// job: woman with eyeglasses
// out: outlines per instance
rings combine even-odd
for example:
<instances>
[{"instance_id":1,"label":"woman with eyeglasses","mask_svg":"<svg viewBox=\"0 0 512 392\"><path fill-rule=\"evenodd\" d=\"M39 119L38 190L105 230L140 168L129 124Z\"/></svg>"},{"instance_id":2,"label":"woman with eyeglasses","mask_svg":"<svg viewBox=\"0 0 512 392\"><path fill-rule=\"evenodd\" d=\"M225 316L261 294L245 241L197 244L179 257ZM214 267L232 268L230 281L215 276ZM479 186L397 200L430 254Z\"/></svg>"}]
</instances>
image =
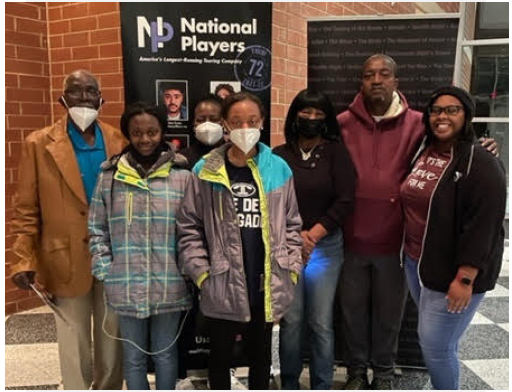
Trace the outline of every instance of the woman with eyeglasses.
<instances>
[{"instance_id":1,"label":"woman with eyeglasses","mask_svg":"<svg viewBox=\"0 0 512 392\"><path fill-rule=\"evenodd\" d=\"M418 329L420 344L433 387L437 389L458 389L459 382L458 343L471 321L486 292L493 289L500 271L504 242L503 224L506 200L506 180L504 167L498 159L477 143L471 121L475 112L475 104L472 97L463 89L453 86L445 86L434 91L423 117L427 135L424 143L417 155L411 172L402 185L401 195L405 216L405 238L404 245L406 278L411 295L418 307L419 318Z\"/></svg>"},{"instance_id":2,"label":"woman with eyeglasses","mask_svg":"<svg viewBox=\"0 0 512 392\"><path fill-rule=\"evenodd\" d=\"M243 92L228 96L224 103L222 115L229 142L213 150L194 166L192 178L186 189L184 201L177 215L179 262L200 290L200 308L209 325L210 343L209 376L210 389L231 390L230 368L236 335L241 333L246 344L249 363L249 389L268 389L270 377L272 324L280 320L292 301L294 286L302 269L300 228L302 224L296 201L292 172L284 160L272 153L271 149L259 141L264 121L264 109L259 97Z\"/></svg>"},{"instance_id":3,"label":"woman with eyeglasses","mask_svg":"<svg viewBox=\"0 0 512 392\"><path fill-rule=\"evenodd\" d=\"M338 279L344 259L342 227L346 216L352 213L355 190L355 170L351 159L341 138L334 109L327 96L321 92L305 89L298 93L290 105L285 124L286 143L275 148L274 152L287 161L293 172L299 210L304 223L301 233L303 241L302 253L305 266L296 288L293 304L280 322L280 356L282 389L300 389L299 379L303 368L302 357L304 331L308 328L310 389L330 389L332 385L334 361L334 337L333 308Z\"/></svg>"}]
</instances>

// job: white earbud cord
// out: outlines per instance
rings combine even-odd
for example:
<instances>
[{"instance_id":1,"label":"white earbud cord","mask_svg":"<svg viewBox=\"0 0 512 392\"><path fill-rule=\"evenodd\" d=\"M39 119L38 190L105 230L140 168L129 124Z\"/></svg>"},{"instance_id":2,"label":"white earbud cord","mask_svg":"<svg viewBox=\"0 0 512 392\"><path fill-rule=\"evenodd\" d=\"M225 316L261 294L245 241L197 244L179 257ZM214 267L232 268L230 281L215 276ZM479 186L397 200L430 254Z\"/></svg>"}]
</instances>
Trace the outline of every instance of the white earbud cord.
<instances>
[{"instance_id":1,"label":"white earbud cord","mask_svg":"<svg viewBox=\"0 0 512 392\"><path fill-rule=\"evenodd\" d=\"M187 310L185 315L182 321L176 337L170 345L163 349L156 352L149 352L143 349L134 342L128 339L116 337L108 333L105 328L105 324L107 316L108 308L105 291L103 294L105 310L104 313L104 318L102 324L102 329L105 334L110 338L115 340L122 341L132 344L134 346L139 350L147 355L154 356L152 355L157 355L164 352L172 347L176 343L178 339L181 334L185 322L190 310Z\"/></svg>"}]
</instances>

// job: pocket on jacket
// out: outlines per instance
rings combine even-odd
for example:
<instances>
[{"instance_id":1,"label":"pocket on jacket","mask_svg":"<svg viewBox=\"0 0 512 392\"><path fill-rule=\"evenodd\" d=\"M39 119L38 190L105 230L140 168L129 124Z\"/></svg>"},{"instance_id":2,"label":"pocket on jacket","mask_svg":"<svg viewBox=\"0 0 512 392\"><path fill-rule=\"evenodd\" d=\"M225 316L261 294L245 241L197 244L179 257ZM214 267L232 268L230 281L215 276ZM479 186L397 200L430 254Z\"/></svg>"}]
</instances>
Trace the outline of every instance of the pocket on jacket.
<instances>
[{"instance_id":1,"label":"pocket on jacket","mask_svg":"<svg viewBox=\"0 0 512 392\"><path fill-rule=\"evenodd\" d=\"M290 270L290 265L288 251L287 247L284 245L280 245L276 247L276 248L272 253L272 258L279 266L282 269Z\"/></svg>"},{"instance_id":2,"label":"pocket on jacket","mask_svg":"<svg viewBox=\"0 0 512 392\"><path fill-rule=\"evenodd\" d=\"M277 319L287 312L286 311L292 302L294 295L296 286L292 280L290 265L290 259L288 255L289 254L279 253L275 255L272 268L272 281L271 279L272 294L273 298L279 298L279 300L274 302L273 307L273 316Z\"/></svg>"},{"instance_id":3,"label":"pocket on jacket","mask_svg":"<svg viewBox=\"0 0 512 392\"><path fill-rule=\"evenodd\" d=\"M233 309L233 298L231 286L229 279L230 271L230 266L227 260L212 262L210 269L208 278L203 283L201 290L201 299L203 303L203 307L216 313L230 313Z\"/></svg>"},{"instance_id":4,"label":"pocket on jacket","mask_svg":"<svg viewBox=\"0 0 512 392\"><path fill-rule=\"evenodd\" d=\"M47 271L48 274L52 276L52 279L61 283L65 283L70 281L72 277L71 264L70 240L69 235L65 237L58 237L50 238L42 243L42 256L44 267Z\"/></svg>"},{"instance_id":5,"label":"pocket on jacket","mask_svg":"<svg viewBox=\"0 0 512 392\"><path fill-rule=\"evenodd\" d=\"M279 277L281 280L285 288L290 284L290 285L295 286L295 285L292 279L291 273L293 272L291 268L290 267L289 256L286 254L281 255L275 256L275 259L279 267L280 272L279 273Z\"/></svg>"},{"instance_id":6,"label":"pocket on jacket","mask_svg":"<svg viewBox=\"0 0 512 392\"><path fill-rule=\"evenodd\" d=\"M350 224L354 225L354 222L358 222L355 227L348 227L348 231L353 233L354 237L357 241L387 246L395 240L401 241L401 235L395 233L401 233L403 218L403 214L399 195L393 196L377 198L358 197L356 201L355 208L353 216L350 220Z\"/></svg>"},{"instance_id":7,"label":"pocket on jacket","mask_svg":"<svg viewBox=\"0 0 512 392\"><path fill-rule=\"evenodd\" d=\"M290 268L289 259L288 255L276 255L275 258L277 263L281 269L286 269L284 270L290 271Z\"/></svg>"}]
</instances>

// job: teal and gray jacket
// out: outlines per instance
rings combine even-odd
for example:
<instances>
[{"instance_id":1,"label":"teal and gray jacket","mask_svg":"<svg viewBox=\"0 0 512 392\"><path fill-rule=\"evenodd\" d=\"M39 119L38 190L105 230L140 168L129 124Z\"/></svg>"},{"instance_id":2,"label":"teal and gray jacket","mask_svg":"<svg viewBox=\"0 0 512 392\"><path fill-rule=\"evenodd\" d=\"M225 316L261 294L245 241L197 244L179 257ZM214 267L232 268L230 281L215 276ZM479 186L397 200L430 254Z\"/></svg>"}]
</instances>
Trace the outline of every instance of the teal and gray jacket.
<instances>
[{"instance_id":1,"label":"teal and gray jacket","mask_svg":"<svg viewBox=\"0 0 512 392\"><path fill-rule=\"evenodd\" d=\"M208 317L244 322L250 321L250 308L244 269L241 234L228 176L225 165L226 153L232 144L226 144L214 150L195 165L192 178L187 187L182 205L177 215L179 264L201 289L201 312ZM248 161L248 165L258 186L262 219L262 231L265 254L264 264L264 293L265 315L267 322L279 321L293 300L294 285L302 269L300 232L302 224L296 200L292 172L285 161L273 153L266 145L258 143L258 154Z\"/></svg>"},{"instance_id":2,"label":"teal and gray jacket","mask_svg":"<svg viewBox=\"0 0 512 392\"><path fill-rule=\"evenodd\" d=\"M91 204L89 218L90 249L92 256L92 274L104 284L108 302L117 314L141 318L163 313L185 310L191 307L191 298L176 262L176 211L183 198L185 186L192 174L188 171L175 168L175 154L171 151L166 151L145 176L141 176L127 153L113 158L102 165L103 170L99 177Z\"/></svg>"}]
</instances>

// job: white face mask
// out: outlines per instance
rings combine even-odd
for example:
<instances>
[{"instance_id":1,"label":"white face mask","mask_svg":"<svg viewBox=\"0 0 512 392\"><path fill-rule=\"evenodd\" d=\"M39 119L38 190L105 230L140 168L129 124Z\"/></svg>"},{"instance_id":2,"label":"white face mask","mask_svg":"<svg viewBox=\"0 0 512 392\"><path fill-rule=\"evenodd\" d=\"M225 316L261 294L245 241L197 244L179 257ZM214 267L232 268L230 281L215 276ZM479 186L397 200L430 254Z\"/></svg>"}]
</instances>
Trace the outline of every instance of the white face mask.
<instances>
[{"instance_id":1,"label":"white face mask","mask_svg":"<svg viewBox=\"0 0 512 392\"><path fill-rule=\"evenodd\" d=\"M95 121L100 111L92 108L84 107L76 107L68 108L68 112L73 121L79 128L83 132ZM63 97L62 99L67 108L67 104Z\"/></svg>"},{"instance_id":2,"label":"white face mask","mask_svg":"<svg viewBox=\"0 0 512 392\"><path fill-rule=\"evenodd\" d=\"M195 127L195 136L202 144L211 146L215 144L220 141L223 135L223 130L221 125L217 123L209 122L205 122L200 124Z\"/></svg>"},{"instance_id":3,"label":"white face mask","mask_svg":"<svg viewBox=\"0 0 512 392\"><path fill-rule=\"evenodd\" d=\"M73 107L68 110L69 114L75 123L80 129L83 132L95 121L98 116L98 110L86 107Z\"/></svg>"},{"instance_id":4,"label":"white face mask","mask_svg":"<svg viewBox=\"0 0 512 392\"><path fill-rule=\"evenodd\" d=\"M231 142L235 145L247 155L252 148L257 144L260 138L260 128L240 128L232 131L229 135Z\"/></svg>"}]
</instances>

